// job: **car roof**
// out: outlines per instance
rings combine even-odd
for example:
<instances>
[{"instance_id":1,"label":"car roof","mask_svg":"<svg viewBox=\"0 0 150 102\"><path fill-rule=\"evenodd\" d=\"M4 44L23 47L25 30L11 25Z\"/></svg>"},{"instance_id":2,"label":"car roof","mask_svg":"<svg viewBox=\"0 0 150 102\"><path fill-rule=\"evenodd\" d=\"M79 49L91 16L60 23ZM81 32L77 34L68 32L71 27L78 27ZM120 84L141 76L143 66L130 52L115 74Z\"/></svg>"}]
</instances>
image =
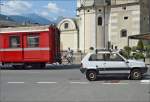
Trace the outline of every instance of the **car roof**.
<instances>
[{"instance_id":1,"label":"car roof","mask_svg":"<svg viewBox=\"0 0 150 102\"><path fill-rule=\"evenodd\" d=\"M94 52L88 54L104 54L115 53L119 53L116 51L117 52L113 51L114 52L106 51L99 51L101 52L96 52L98 53Z\"/></svg>"}]
</instances>

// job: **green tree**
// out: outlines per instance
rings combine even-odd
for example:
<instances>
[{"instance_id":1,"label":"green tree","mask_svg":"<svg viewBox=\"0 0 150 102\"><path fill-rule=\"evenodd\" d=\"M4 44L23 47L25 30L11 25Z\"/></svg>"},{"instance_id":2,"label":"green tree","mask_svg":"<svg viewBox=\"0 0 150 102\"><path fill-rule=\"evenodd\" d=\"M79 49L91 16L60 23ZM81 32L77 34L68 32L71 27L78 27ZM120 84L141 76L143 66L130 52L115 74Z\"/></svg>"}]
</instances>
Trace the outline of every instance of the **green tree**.
<instances>
[{"instance_id":1,"label":"green tree","mask_svg":"<svg viewBox=\"0 0 150 102\"><path fill-rule=\"evenodd\" d=\"M131 47L127 46L124 47L125 52L124 53L126 54L127 58L130 58L131 52Z\"/></svg>"},{"instance_id":2,"label":"green tree","mask_svg":"<svg viewBox=\"0 0 150 102\"><path fill-rule=\"evenodd\" d=\"M144 45L142 40L139 40L137 46L137 50L139 50L141 52L145 51L144 50Z\"/></svg>"}]
</instances>

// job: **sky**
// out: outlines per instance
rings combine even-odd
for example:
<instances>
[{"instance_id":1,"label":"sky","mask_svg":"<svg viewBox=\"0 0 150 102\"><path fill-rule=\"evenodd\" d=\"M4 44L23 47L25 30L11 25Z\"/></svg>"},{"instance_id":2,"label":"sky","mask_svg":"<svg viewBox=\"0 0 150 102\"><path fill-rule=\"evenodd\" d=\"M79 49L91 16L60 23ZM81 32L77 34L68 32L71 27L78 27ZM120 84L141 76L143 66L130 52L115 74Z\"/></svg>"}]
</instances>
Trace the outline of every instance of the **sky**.
<instances>
[{"instance_id":1,"label":"sky","mask_svg":"<svg viewBox=\"0 0 150 102\"><path fill-rule=\"evenodd\" d=\"M71 18L76 16L76 1L78 0L0 0L0 12L1 14L10 15L21 15L34 13L46 18L50 20L55 20L60 16L67 17Z\"/></svg>"}]
</instances>

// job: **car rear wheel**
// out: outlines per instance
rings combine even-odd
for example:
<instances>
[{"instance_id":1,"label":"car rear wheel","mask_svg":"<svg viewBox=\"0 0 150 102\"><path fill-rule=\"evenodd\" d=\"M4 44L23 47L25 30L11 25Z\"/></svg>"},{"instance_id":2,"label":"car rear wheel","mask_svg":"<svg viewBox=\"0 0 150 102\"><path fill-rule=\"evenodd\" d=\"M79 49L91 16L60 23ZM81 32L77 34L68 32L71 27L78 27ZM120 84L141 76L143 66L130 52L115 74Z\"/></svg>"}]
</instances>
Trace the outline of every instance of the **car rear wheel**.
<instances>
[{"instance_id":1,"label":"car rear wheel","mask_svg":"<svg viewBox=\"0 0 150 102\"><path fill-rule=\"evenodd\" d=\"M97 78L97 72L92 70L91 71L87 71L86 76L86 78L90 81L95 81Z\"/></svg>"},{"instance_id":2,"label":"car rear wheel","mask_svg":"<svg viewBox=\"0 0 150 102\"><path fill-rule=\"evenodd\" d=\"M142 74L140 70L139 69L136 69L132 70L130 76L132 81L133 80L140 80L142 78Z\"/></svg>"}]
</instances>

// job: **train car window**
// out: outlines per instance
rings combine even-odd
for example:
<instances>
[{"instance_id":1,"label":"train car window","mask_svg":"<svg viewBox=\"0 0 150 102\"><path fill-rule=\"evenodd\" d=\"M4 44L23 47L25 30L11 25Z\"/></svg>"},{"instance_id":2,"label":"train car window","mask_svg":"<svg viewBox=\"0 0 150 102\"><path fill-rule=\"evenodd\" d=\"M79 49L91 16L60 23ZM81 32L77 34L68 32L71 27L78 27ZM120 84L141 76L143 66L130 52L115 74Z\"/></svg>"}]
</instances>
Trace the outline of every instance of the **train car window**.
<instances>
[{"instance_id":1,"label":"train car window","mask_svg":"<svg viewBox=\"0 0 150 102\"><path fill-rule=\"evenodd\" d=\"M27 37L27 46L30 47L39 47L39 36L35 35L37 36L31 35Z\"/></svg>"},{"instance_id":2,"label":"train car window","mask_svg":"<svg viewBox=\"0 0 150 102\"><path fill-rule=\"evenodd\" d=\"M19 48L20 46L20 36L10 36L9 43L9 47L12 48Z\"/></svg>"}]
</instances>

